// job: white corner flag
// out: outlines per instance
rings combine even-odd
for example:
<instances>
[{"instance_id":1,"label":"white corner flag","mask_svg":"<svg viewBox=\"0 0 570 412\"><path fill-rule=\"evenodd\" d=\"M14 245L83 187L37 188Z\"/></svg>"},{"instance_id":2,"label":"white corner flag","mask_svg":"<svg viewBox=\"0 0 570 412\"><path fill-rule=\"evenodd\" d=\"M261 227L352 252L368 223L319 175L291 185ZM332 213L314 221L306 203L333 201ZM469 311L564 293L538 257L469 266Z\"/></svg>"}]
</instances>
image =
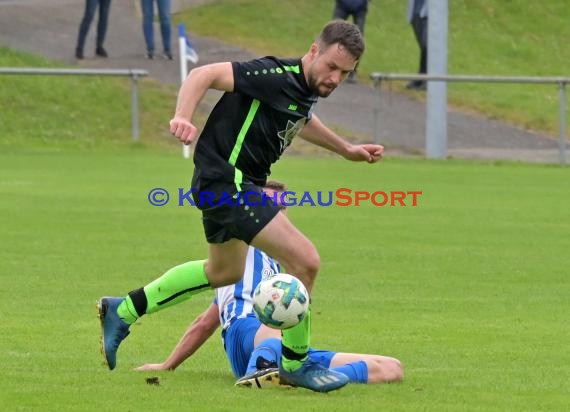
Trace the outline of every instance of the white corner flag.
<instances>
[{"instance_id":1,"label":"white corner flag","mask_svg":"<svg viewBox=\"0 0 570 412\"><path fill-rule=\"evenodd\" d=\"M181 83L183 83L188 73L187 62L189 61L194 64L197 64L199 60L199 57L197 53L189 39L186 33L185 27L183 23L178 24L179 40L180 69ZM183 144L183 154L184 158L190 158L190 146Z\"/></svg>"},{"instance_id":2,"label":"white corner flag","mask_svg":"<svg viewBox=\"0 0 570 412\"><path fill-rule=\"evenodd\" d=\"M193 64L197 64L199 60L199 57L197 53L189 39L186 33L185 27L183 23L178 24L179 40L180 65L181 71L181 81L183 82L187 74L187 62L189 61L193 63Z\"/></svg>"}]
</instances>

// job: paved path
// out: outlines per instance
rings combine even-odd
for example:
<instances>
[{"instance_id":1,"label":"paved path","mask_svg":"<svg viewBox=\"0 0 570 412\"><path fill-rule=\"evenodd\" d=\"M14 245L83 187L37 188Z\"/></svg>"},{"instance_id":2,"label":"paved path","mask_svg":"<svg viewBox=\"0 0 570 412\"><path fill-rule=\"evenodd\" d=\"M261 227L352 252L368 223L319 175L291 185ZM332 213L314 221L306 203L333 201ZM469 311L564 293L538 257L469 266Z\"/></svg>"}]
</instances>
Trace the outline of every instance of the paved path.
<instances>
[{"instance_id":1,"label":"paved path","mask_svg":"<svg viewBox=\"0 0 570 412\"><path fill-rule=\"evenodd\" d=\"M140 20L133 0L114 0L111 7L108 35L106 45L110 59L97 59L93 57L95 21L91 27L85 50L86 59L78 62L73 57L78 28L84 6L84 0L0 0L0 44L82 67L99 68L139 68L148 70L152 78L165 83L180 84L179 62L159 59L151 61L144 58L145 50ZM545 137L478 116L451 111L448 115L448 135L449 155L456 157L491 159L514 159L527 161L558 162L557 140ZM383 92L380 107L381 140L394 153L424 153L425 103L397 93ZM378 101L378 93L366 80L359 84L342 84L330 97L319 102L316 112L327 124L352 132L361 139L374 140L374 108ZM210 38L190 35L200 56L200 64L221 61L249 59L256 56L246 50L231 46ZM173 0L173 11L200 3L208 0ZM155 27L155 41L160 44L159 29ZM173 27L173 42L177 32ZM177 47L173 47L176 56Z\"/></svg>"}]
</instances>

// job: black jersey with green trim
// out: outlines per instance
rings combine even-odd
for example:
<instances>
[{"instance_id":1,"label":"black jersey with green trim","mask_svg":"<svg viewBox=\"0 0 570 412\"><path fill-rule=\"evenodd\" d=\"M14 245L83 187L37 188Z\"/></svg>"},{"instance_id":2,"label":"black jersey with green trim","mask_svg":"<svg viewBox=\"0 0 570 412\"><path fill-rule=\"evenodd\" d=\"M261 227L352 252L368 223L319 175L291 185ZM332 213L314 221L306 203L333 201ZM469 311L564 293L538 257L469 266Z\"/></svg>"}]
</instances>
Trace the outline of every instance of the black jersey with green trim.
<instances>
[{"instance_id":1,"label":"black jersey with green trim","mask_svg":"<svg viewBox=\"0 0 570 412\"><path fill-rule=\"evenodd\" d=\"M308 87L300 59L284 59L269 56L246 62L232 62L234 81L234 91L224 93L212 111L197 143L194 156L194 162L202 177L235 181L235 168L239 169L244 178L258 185L263 185L270 173L271 165L276 162L295 136L310 118L315 104L318 98Z\"/></svg>"}]
</instances>

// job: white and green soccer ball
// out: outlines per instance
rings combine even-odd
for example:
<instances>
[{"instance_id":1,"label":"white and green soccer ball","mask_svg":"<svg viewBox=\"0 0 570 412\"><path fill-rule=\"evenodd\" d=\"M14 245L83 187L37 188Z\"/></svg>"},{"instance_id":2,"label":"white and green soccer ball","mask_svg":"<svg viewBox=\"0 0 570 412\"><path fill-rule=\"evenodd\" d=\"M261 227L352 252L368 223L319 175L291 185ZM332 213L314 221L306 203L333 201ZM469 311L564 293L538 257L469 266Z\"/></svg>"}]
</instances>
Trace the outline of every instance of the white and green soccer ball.
<instances>
[{"instance_id":1,"label":"white and green soccer ball","mask_svg":"<svg viewBox=\"0 0 570 412\"><path fill-rule=\"evenodd\" d=\"M275 329L287 329L293 327L303 320L308 311L309 305L309 295L305 287L300 280L289 274L279 273L260 282L254 291L253 298L253 308L256 315L263 324Z\"/></svg>"}]
</instances>

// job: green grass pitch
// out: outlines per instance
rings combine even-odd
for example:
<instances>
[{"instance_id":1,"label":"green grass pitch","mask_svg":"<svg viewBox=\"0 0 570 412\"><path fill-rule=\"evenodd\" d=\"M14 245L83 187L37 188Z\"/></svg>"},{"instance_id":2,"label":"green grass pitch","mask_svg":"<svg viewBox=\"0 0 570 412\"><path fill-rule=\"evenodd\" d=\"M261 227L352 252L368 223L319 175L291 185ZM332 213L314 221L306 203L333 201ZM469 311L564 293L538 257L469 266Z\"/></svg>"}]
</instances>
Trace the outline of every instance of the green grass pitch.
<instances>
[{"instance_id":1,"label":"green grass pitch","mask_svg":"<svg viewBox=\"0 0 570 412\"><path fill-rule=\"evenodd\" d=\"M192 165L177 154L129 147L97 151L17 151L0 153L0 272L1 276L0 327L1 410L205 410L240 411L263 410L396 411L563 411L569 406L570 357L569 340L570 195L567 169L553 166L389 159L378 165L353 164L334 158L284 158L274 169L273 177L286 181L293 191L332 191L342 187L365 191L423 191L416 206L291 207L289 213L298 226L314 241L322 256L322 267L313 294L313 345L337 350L387 354L401 359L405 366L405 382L391 385L352 385L326 396L304 390L260 391L237 389L217 336L175 372L149 374L132 371L135 366L164 359L194 316L209 304L213 293L205 293L179 306L141 319L120 349L116 371L105 370L98 349L99 327L94 305L100 295L121 295L150 281L175 264L205 256L206 250L199 213L190 206L151 207L146 197L150 189L161 186L174 194L177 188L189 187ZM147 385L145 379L157 375L161 385Z\"/></svg>"}]
</instances>

